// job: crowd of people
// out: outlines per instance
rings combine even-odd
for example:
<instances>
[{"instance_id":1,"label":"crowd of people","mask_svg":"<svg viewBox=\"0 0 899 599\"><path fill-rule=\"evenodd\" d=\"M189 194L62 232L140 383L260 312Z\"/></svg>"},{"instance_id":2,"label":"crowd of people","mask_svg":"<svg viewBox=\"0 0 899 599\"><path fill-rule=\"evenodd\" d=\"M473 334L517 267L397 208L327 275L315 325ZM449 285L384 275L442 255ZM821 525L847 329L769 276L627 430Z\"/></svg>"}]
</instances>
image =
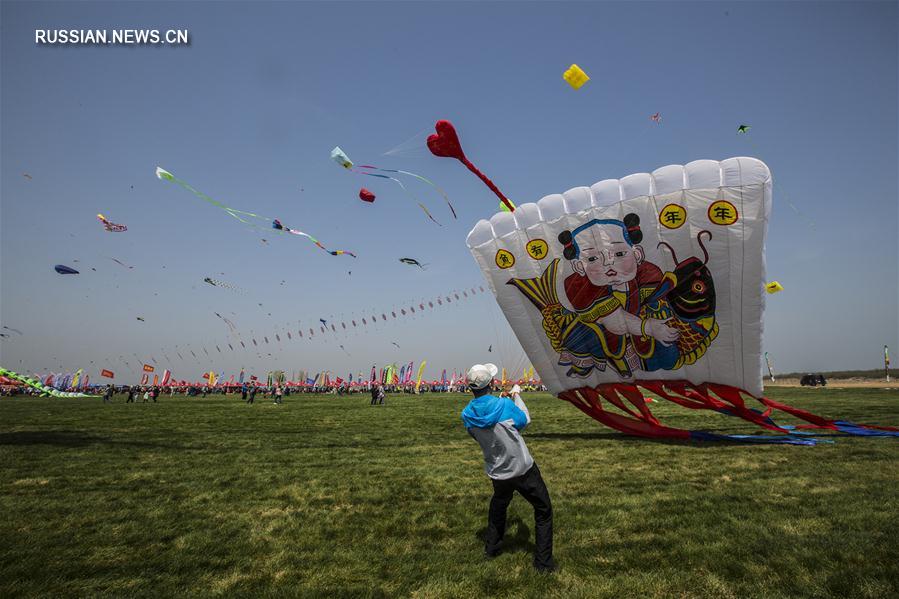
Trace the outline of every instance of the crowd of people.
<instances>
[{"instance_id":1,"label":"crowd of people","mask_svg":"<svg viewBox=\"0 0 899 599\"><path fill-rule=\"evenodd\" d=\"M374 404L377 392L384 395L392 394L467 393L468 387L464 382L441 384L422 384L417 386L413 383L387 385L377 382L332 384L319 386L285 383L277 383L270 385L260 384L256 382L247 382L240 384L210 386L206 385L97 385L84 389L64 389L68 391L80 391L102 396L105 402L111 401L115 396L126 395L126 403L147 402L156 402L163 395L181 395L204 398L211 395L240 395L242 400L253 403L257 394L282 403L284 397L299 393L320 395L324 394L337 395L372 394ZM0 395L5 396L30 395L41 395L40 391L24 385L5 385L0 388ZM546 387L540 383L520 384L522 391L546 391ZM496 382L497 389L501 388L503 384ZM384 403L382 399L376 403Z\"/></svg>"}]
</instances>

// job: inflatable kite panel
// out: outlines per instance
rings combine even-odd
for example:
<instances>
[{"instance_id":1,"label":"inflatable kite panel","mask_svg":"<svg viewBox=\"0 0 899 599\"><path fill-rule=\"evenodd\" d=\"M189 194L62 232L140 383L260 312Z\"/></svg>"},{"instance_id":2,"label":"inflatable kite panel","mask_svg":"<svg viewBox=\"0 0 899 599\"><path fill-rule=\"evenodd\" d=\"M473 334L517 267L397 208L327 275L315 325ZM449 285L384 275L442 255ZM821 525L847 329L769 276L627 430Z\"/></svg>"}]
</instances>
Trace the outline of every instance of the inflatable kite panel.
<instances>
[{"instance_id":1,"label":"inflatable kite panel","mask_svg":"<svg viewBox=\"0 0 899 599\"><path fill-rule=\"evenodd\" d=\"M557 394L569 389L643 380L686 380L693 384L722 383L759 395L762 390L762 358L761 345L765 271L764 251L767 223L771 208L771 176L766 164L752 158L734 158L720 162L703 160L572 189L478 222L466 240L518 339L549 389Z\"/></svg>"},{"instance_id":2,"label":"inflatable kite panel","mask_svg":"<svg viewBox=\"0 0 899 599\"><path fill-rule=\"evenodd\" d=\"M703 160L569 190L479 222L468 235L468 244L511 326L548 389L599 422L630 435L666 438L813 445L819 441L799 429L835 430L850 435L899 436L898 428L862 425L826 418L762 397L762 328L765 300L765 237L771 209L772 179L766 164L743 156L719 162ZM746 421L780 435L727 435L665 426L652 414L645 392L690 409L711 410ZM775 409L809 423L800 426L780 425L771 418ZM747 400L759 401L765 411L747 406Z\"/></svg>"}]
</instances>

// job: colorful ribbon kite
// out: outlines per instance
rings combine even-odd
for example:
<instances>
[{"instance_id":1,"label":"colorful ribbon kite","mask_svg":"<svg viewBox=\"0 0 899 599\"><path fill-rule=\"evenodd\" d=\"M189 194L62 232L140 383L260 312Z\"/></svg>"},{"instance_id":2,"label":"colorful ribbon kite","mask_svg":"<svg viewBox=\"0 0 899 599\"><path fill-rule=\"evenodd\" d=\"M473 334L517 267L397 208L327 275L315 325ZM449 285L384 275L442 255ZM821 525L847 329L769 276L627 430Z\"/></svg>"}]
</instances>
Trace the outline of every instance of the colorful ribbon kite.
<instances>
[{"instance_id":1,"label":"colorful ribbon kite","mask_svg":"<svg viewBox=\"0 0 899 599\"><path fill-rule=\"evenodd\" d=\"M317 240L308 234L281 226L278 220L254 213L235 209L227 206L213 199L194 188L186 182L177 178L169 172L157 166L156 174L159 179L174 182L204 201L223 210L231 216L243 223L257 229L264 229L260 222L272 223L272 228L278 230L282 233L289 233L306 237L311 240L320 248L332 255L339 255L346 254L356 257L353 253L342 250L331 251L326 248ZM254 222L244 217L252 218L259 222Z\"/></svg>"},{"instance_id":2,"label":"colorful ribbon kite","mask_svg":"<svg viewBox=\"0 0 899 599\"><path fill-rule=\"evenodd\" d=\"M431 221L439 225L440 224L431 214L425 205L419 201L415 195L411 193L402 181L398 178L382 174L374 173L368 171L375 170L412 176L432 185L436 189L443 195L449 205L455 219L455 212L444 191L429 180L419 175L405 171L384 169L369 165L365 165L355 166L351 159L347 155L338 145L331 152L331 159L344 168L358 174L391 180L397 183L418 205Z\"/></svg>"},{"instance_id":3,"label":"colorful ribbon kite","mask_svg":"<svg viewBox=\"0 0 899 599\"><path fill-rule=\"evenodd\" d=\"M55 389L46 385L39 380L35 380L12 371L0 367L0 376L18 381L19 383L40 391L42 396L65 397L97 397L95 396L77 392L66 392Z\"/></svg>"},{"instance_id":4,"label":"colorful ribbon kite","mask_svg":"<svg viewBox=\"0 0 899 599\"><path fill-rule=\"evenodd\" d=\"M274 219L272 223L272 228L282 232L305 237L314 243L319 248L332 255L342 255L344 254L349 255L354 258L358 257L354 253L343 250L329 250L315 238L307 233L284 226L278 219Z\"/></svg>"},{"instance_id":5,"label":"colorful ribbon kite","mask_svg":"<svg viewBox=\"0 0 899 599\"><path fill-rule=\"evenodd\" d=\"M407 175L420 180L434 187L444 198L447 204L450 209L454 219L458 217L445 191L430 180L420 175L407 171L395 169L387 169L381 168L371 165L359 165L355 168L362 169L376 170L380 172L395 173Z\"/></svg>"}]
</instances>

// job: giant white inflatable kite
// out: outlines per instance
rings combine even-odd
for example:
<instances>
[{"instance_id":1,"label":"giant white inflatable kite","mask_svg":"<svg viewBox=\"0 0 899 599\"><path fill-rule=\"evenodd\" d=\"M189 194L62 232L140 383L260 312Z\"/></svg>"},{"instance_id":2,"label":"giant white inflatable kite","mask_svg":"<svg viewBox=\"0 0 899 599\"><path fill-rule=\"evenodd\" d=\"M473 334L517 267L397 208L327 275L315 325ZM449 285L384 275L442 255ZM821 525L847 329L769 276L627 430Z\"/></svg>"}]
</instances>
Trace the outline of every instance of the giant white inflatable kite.
<instances>
[{"instance_id":1,"label":"giant white inflatable kite","mask_svg":"<svg viewBox=\"0 0 899 599\"><path fill-rule=\"evenodd\" d=\"M598 421L623 432L640 436L810 444L816 441L801 429L826 429L857 435L898 435L899 429L830 420L763 397L761 352L765 299L765 239L772 201L772 180L768 167L758 159L742 157L722 161L702 160L575 188L497 214L476 224L466 240L521 345L549 389ZM710 409L746 420L780 435L723 435L664 426L650 411L645 391L691 409ZM468 161L452 123L441 120L427 143L434 155L459 159L509 205L500 190ZM780 425L770 417L774 410L784 411L809 423L801 426ZM746 401L759 401L764 409L751 408Z\"/></svg>"},{"instance_id":2,"label":"giant white inflatable kite","mask_svg":"<svg viewBox=\"0 0 899 599\"><path fill-rule=\"evenodd\" d=\"M468 235L468 243L517 336L547 386L556 394L606 384L639 383L645 380L727 384L759 396L762 391L761 326L765 300L764 243L771 202L771 178L767 166L752 158L735 158L721 162L701 161L576 188L480 221Z\"/></svg>"}]
</instances>

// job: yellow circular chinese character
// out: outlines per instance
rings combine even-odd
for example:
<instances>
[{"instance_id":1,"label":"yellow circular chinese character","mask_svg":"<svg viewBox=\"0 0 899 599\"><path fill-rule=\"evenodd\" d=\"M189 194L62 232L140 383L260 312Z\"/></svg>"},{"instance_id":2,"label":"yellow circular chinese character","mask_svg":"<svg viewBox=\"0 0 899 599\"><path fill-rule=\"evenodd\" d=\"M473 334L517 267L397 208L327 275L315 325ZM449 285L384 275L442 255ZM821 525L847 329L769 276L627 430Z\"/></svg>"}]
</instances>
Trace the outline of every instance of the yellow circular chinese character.
<instances>
[{"instance_id":1,"label":"yellow circular chinese character","mask_svg":"<svg viewBox=\"0 0 899 599\"><path fill-rule=\"evenodd\" d=\"M719 200L714 202L709 206L708 213L708 217L711 222L718 225L730 225L734 223L738 220L738 213L733 204L725 200Z\"/></svg>"},{"instance_id":2,"label":"yellow circular chinese character","mask_svg":"<svg viewBox=\"0 0 899 599\"><path fill-rule=\"evenodd\" d=\"M676 229L682 226L686 221L686 209L678 204L668 204L659 212L659 222L668 229Z\"/></svg>"},{"instance_id":3,"label":"yellow circular chinese character","mask_svg":"<svg viewBox=\"0 0 899 599\"><path fill-rule=\"evenodd\" d=\"M502 269L506 269L511 267L515 264L515 259L513 255L508 251L503 249L497 251L495 258L495 262L498 267Z\"/></svg>"},{"instance_id":4,"label":"yellow circular chinese character","mask_svg":"<svg viewBox=\"0 0 899 599\"><path fill-rule=\"evenodd\" d=\"M536 240L529 241L526 246L528 254L535 260L541 260L547 256L548 244L543 239L534 239Z\"/></svg>"}]
</instances>

